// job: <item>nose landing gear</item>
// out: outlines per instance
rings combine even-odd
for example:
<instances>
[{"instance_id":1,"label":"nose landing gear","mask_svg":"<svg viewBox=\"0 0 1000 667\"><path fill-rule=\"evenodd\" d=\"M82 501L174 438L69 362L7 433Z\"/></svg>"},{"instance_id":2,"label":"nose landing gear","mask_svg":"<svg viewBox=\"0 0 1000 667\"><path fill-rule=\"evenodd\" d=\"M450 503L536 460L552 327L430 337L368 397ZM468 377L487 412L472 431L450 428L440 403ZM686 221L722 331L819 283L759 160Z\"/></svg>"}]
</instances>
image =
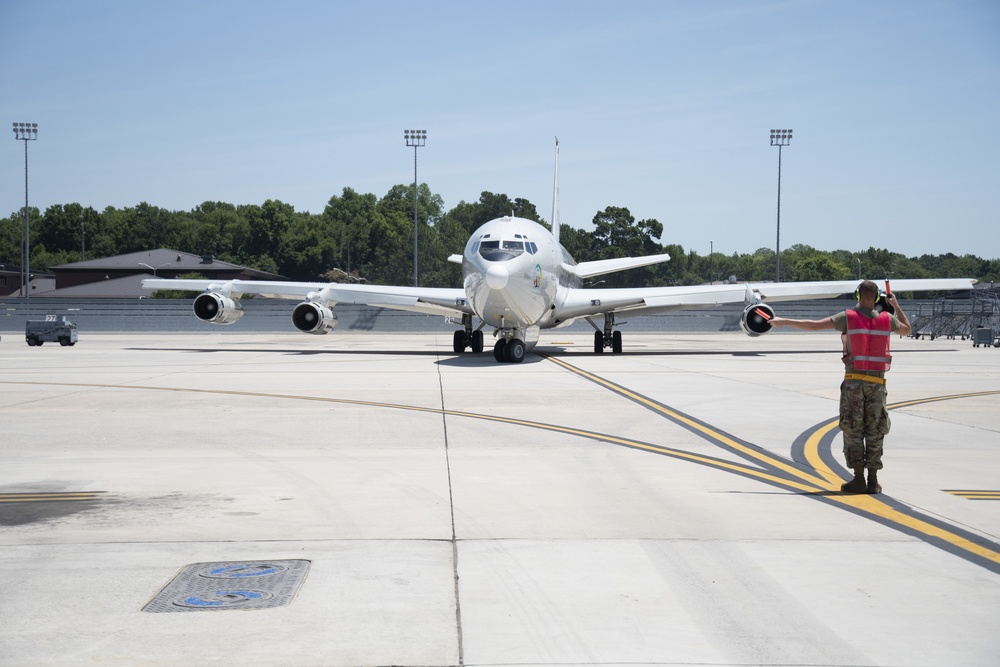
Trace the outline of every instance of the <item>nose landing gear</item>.
<instances>
[{"instance_id":1,"label":"nose landing gear","mask_svg":"<svg viewBox=\"0 0 1000 667\"><path fill-rule=\"evenodd\" d=\"M523 361L526 353L526 347L524 342L516 337L509 340L501 337L494 346L494 356L497 361L501 363L519 363Z\"/></svg>"}]
</instances>

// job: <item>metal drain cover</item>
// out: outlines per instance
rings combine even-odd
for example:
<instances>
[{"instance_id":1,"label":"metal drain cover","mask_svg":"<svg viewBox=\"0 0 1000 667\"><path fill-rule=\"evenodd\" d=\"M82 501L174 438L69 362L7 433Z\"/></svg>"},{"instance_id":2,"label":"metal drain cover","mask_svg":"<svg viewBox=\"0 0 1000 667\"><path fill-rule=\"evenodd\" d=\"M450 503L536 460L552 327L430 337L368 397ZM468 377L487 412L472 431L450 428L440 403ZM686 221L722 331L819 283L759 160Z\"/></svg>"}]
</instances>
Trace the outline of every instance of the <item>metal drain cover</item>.
<instances>
[{"instance_id":1,"label":"metal drain cover","mask_svg":"<svg viewBox=\"0 0 1000 667\"><path fill-rule=\"evenodd\" d=\"M272 608L286 605L290 602L299 588L309 568L310 560L280 560L276 561L245 561L191 564L183 568L141 611L154 613L240 609L244 610Z\"/></svg>"}]
</instances>

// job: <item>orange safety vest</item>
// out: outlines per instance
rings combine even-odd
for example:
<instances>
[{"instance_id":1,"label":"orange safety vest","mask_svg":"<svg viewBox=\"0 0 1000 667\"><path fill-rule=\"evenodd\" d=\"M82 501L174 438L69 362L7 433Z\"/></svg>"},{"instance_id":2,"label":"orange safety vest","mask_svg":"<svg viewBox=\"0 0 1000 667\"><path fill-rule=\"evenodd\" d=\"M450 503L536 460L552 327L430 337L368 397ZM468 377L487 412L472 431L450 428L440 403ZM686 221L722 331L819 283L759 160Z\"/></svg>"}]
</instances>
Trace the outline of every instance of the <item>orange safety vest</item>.
<instances>
[{"instance_id":1,"label":"orange safety vest","mask_svg":"<svg viewBox=\"0 0 1000 667\"><path fill-rule=\"evenodd\" d=\"M851 362L855 371L888 371L891 365L890 342L892 321L889 314L885 312L880 313L874 318L870 318L855 310L847 310L847 339L849 343L850 355L846 343L844 351L844 362Z\"/></svg>"}]
</instances>

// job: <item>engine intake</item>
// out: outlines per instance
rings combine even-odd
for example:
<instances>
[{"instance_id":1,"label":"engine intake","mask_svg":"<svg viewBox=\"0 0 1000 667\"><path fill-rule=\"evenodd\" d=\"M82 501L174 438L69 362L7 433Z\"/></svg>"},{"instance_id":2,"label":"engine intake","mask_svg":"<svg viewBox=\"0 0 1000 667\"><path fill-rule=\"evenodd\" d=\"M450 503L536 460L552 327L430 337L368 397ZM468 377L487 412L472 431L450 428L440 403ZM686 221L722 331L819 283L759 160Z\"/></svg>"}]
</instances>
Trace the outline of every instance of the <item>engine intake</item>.
<instances>
[{"instance_id":1,"label":"engine intake","mask_svg":"<svg viewBox=\"0 0 1000 667\"><path fill-rule=\"evenodd\" d=\"M316 303L307 301L297 305L292 314L292 323L299 330L305 333L320 335L333 331L337 324L337 319L331 309Z\"/></svg>"},{"instance_id":2,"label":"engine intake","mask_svg":"<svg viewBox=\"0 0 1000 667\"><path fill-rule=\"evenodd\" d=\"M198 296L193 303L193 312L200 320L214 324L228 325L238 321L244 313L241 303L237 300L215 293L205 293Z\"/></svg>"},{"instance_id":3,"label":"engine intake","mask_svg":"<svg viewBox=\"0 0 1000 667\"><path fill-rule=\"evenodd\" d=\"M745 309L741 317L740 322L741 327L748 336L754 337L762 335L769 332L773 328L769 320L774 317L774 310L769 306L762 303L749 304Z\"/></svg>"}]
</instances>

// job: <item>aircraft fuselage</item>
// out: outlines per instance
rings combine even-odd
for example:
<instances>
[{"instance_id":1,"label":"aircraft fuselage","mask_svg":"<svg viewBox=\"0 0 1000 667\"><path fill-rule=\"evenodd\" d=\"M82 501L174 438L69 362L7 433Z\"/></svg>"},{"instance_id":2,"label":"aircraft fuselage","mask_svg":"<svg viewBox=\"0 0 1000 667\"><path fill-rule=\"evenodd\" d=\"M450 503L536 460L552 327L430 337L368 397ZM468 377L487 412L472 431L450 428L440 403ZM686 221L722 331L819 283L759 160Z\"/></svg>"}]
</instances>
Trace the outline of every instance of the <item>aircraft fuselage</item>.
<instances>
[{"instance_id":1,"label":"aircraft fuselage","mask_svg":"<svg viewBox=\"0 0 1000 667\"><path fill-rule=\"evenodd\" d=\"M513 217L503 217L484 224L471 236L465 248L463 259L463 284L470 306L486 325L500 329L507 336L516 336L524 339L529 329L549 325L558 304L561 284L566 278L562 265L565 260L563 250L547 229L530 220Z\"/></svg>"}]
</instances>

